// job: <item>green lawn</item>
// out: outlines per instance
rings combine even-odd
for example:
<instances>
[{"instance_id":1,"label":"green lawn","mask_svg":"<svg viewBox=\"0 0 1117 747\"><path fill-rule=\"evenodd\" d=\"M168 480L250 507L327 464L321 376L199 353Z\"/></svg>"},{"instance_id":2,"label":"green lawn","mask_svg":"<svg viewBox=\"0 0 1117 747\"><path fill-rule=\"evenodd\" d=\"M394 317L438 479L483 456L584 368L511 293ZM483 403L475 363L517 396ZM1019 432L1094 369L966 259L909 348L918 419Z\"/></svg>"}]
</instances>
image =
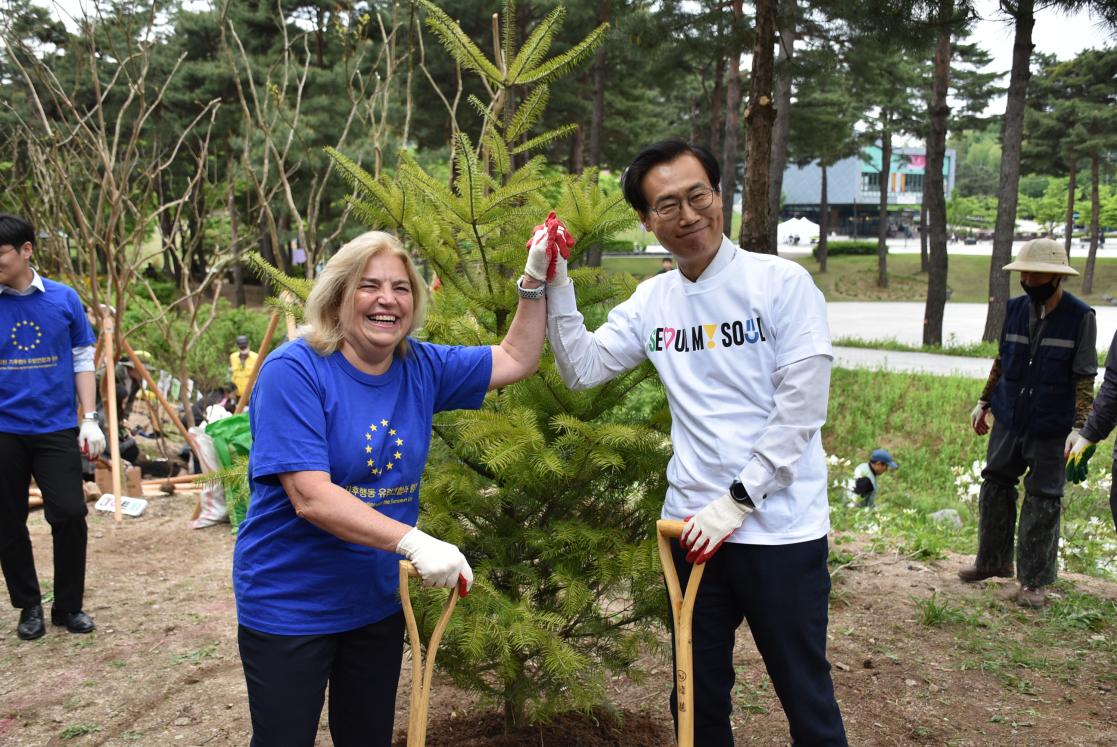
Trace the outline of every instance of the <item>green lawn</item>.
<instances>
[{"instance_id":1,"label":"green lawn","mask_svg":"<svg viewBox=\"0 0 1117 747\"><path fill-rule=\"evenodd\" d=\"M916 254L895 254L888 257L889 288L877 288L877 258L873 256L840 256L829 259L826 274L818 273L818 262L809 256L796 260L809 270L828 301L926 301L927 274L920 272L920 257ZM956 302L985 303L988 295L989 257L951 256L949 261L948 286L952 292L950 300ZM1091 305L1098 306L1110 305L1102 296L1117 296L1117 257L1097 258L1092 294L1083 297L1081 293L1081 276L1069 278L1065 287ZM641 280L659 271L662 255L634 255L630 257L607 257L602 266L609 271L630 273ZM1013 273L1010 288L1013 295L1019 295L1018 275ZM1084 268L1084 261L1076 258L1071 264L1081 273Z\"/></svg>"}]
</instances>

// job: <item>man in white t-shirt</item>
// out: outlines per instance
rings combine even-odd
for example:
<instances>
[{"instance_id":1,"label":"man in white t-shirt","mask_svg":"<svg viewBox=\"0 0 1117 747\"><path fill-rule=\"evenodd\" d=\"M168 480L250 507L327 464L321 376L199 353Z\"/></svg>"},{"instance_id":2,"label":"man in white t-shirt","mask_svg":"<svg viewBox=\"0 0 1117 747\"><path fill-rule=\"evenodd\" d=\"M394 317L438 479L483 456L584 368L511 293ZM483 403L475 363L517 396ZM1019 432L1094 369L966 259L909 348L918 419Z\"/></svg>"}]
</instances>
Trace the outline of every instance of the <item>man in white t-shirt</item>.
<instances>
[{"instance_id":1,"label":"man in white t-shirt","mask_svg":"<svg viewBox=\"0 0 1117 747\"><path fill-rule=\"evenodd\" d=\"M742 251L724 236L718 164L710 152L679 140L652 145L638 154L623 176L625 198L676 261L678 269L643 281L594 333L587 331L564 271L548 287L548 334L563 380L574 389L591 388L650 359L665 385L672 418L673 450L662 517L688 520L674 558L684 585L693 562L709 562L696 601L693 629L696 745L732 745L733 646L737 627L746 619L789 721L794 744L845 745L846 738L826 656L829 590L827 474L819 432L826 416L832 354L824 300L805 268L776 256ZM676 715L676 695L671 693L671 710Z\"/></svg>"}]
</instances>

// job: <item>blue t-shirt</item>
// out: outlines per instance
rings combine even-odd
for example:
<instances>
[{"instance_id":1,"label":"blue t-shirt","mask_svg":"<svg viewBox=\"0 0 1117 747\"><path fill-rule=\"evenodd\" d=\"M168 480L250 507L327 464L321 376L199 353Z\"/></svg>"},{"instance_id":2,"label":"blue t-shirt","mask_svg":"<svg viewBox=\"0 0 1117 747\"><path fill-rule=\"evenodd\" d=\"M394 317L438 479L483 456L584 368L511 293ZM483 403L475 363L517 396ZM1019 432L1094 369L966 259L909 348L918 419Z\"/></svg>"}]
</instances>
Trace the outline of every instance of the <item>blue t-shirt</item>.
<instances>
[{"instance_id":1,"label":"blue t-shirt","mask_svg":"<svg viewBox=\"0 0 1117 747\"><path fill-rule=\"evenodd\" d=\"M25 435L43 434L76 427L77 413L72 348L94 345L95 337L77 293L68 286L43 278L44 291L23 296L0 292L0 432Z\"/></svg>"},{"instance_id":2,"label":"blue t-shirt","mask_svg":"<svg viewBox=\"0 0 1117 747\"><path fill-rule=\"evenodd\" d=\"M418 521L420 482L429 447L434 412L456 409L477 409L482 405L491 377L491 350L487 347L454 347L411 341L411 355L395 358L386 374L369 376L353 367L339 351L323 358L300 338L281 347L266 357L251 395L250 416L253 444L249 460L251 500L245 521L240 525L234 551L233 578L239 623L251 629L278 635L320 635L350 630L382 620L398 611L399 554L346 542L298 517L277 476L282 472L325 471L335 483L384 514L412 526Z\"/></svg>"}]
</instances>

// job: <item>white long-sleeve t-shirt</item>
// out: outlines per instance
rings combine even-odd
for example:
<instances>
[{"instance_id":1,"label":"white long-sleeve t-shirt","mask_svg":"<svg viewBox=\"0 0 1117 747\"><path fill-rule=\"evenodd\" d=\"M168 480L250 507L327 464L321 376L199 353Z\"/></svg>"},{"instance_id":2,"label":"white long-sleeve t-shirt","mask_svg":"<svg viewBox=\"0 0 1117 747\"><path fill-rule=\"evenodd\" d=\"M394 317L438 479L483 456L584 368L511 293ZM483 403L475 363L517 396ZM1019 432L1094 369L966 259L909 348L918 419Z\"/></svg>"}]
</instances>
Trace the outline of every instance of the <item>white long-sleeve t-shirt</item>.
<instances>
[{"instance_id":1,"label":"white long-sleeve t-shirt","mask_svg":"<svg viewBox=\"0 0 1117 747\"><path fill-rule=\"evenodd\" d=\"M548 333L560 373L567 385L577 390L595 386L650 359L666 389L672 420L673 455L667 470L668 488L662 518L684 519L726 493L733 479L740 479L758 506L726 541L753 544L788 544L822 537L829 529L826 466L819 432L826 416L832 355L824 300L805 268L777 256L744 252L724 238L717 254L697 281L691 282L677 270L653 276L639 285L631 297L613 309L605 323L591 334L586 328L571 284L548 289Z\"/></svg>"}]
</instances>

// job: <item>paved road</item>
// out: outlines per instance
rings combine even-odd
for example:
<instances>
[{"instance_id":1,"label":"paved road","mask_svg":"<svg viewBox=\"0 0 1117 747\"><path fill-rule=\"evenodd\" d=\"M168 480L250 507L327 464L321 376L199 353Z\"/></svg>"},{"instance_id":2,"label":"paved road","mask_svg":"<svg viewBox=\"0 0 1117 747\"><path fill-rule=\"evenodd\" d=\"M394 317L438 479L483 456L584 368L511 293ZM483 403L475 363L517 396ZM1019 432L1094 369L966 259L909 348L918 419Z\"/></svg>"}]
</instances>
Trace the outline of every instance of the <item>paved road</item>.
<instances>
[{"instance_id":1,"label":"paved road","mask_svg":"<svg viewBox=\"0 0 1117 747\"><path fill-rule=\"evenodd\" d=\"M948 243L948 254L955 255L982 256L992 256L992 240L969 245L959 242ZM900 238L888 238L887 243L890 254L917 254L921 251L918 237L908 239ZM802 257L810 254L814 247L801 243L796 245L781 244L778 248L778 255L789 258ZM1072 243L1071 258L1084 260L1088 257L1089 243L1077 239ZM1096 256L1100 258L1117 257L1117 245L1111 237L1107 243L1100 246ZM1014 241L1011 255L1015 258L1024 241ZM830 241L841 240L855 240L848 236L832 236ZM875 241L876 237L862 237L855 239Z\"/></svg>"},{"instance_id":2,"label":"paved road","mask_svg":"<svg viewBox=\"0 0 1117 747\"><path fill-rule=\"evenodd\" d=\"M915 302L832 302L827 304L830 331L833 339L858 338L869 340L892 340L911 345L921 345L924 304ZM943 375L953 374L983 378L989 373L990 359L841 347L835 347L835 364L848 368L884 368L897 371L917 371ZM987 308L984 304L948 303L944 309L944 342L958 344L979 342L983 333ZM1107 350L1117 331L1117 307L1101 307L1096 309L1097 315L1099 349ZM1102 373L1100 369L1098 382L1100 386Z\"/></svg>"},{"instance_id":3,"label":"paved road","mask_svg":"<svg viewBox=\"0 0 1117 747\"><path fill-rule=\"evenodd\" d=\"M984 379L989 373L991 361L986 358L941 355L911 352L901 352L872 349L834 346L834 365L842 368L881 369L897 372L928 373L938 375L953 375Z\"/></svg>"}]
</instances>

